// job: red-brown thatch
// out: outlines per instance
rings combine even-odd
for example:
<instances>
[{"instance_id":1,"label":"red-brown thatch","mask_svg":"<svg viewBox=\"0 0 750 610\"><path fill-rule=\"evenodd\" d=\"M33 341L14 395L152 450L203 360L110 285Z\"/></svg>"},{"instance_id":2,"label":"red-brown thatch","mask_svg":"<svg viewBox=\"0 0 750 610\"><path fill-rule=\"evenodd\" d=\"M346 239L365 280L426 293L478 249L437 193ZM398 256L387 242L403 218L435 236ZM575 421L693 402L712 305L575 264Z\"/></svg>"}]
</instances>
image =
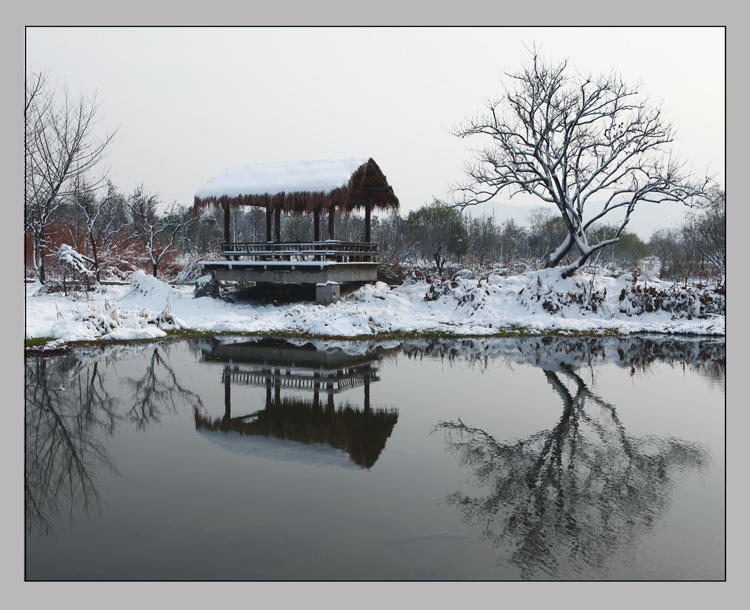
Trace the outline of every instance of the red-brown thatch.
<instances>
[{"instance_id":1,"label":"red-brown thatch","mask_svg":"<svg viewBox=\"0 0 750 610\"><path fill-rule=\"evenodd\" d=\"M385 176L373 159L369 158L295 163L259 164L248 166L233 166L207 183L196 193L194 201L194 213L198 213L207 206L216 205L268 207L272 210L280 209L285 212L308 213L329 211L332 207L340 213L362 208L398 209L399 202ZM300 185L311 185L308 190L300 190ZM271 179L266 178L266 174L271 174ZM332 174L331 167L338 172ZM259 175L266 179L258 180Z\"/></svg>"}]
</instances>

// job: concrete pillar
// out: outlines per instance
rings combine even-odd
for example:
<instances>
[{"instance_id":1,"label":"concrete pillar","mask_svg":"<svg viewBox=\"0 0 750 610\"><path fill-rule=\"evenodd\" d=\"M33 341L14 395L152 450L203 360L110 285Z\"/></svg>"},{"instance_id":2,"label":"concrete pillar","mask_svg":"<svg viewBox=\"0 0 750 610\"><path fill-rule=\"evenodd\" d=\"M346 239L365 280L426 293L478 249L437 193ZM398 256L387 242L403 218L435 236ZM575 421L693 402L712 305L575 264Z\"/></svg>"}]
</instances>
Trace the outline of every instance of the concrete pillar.
<instances>
[{"instance_id":1,"label":"concrete pillar","mask_svg":"<svg viewBox=\"0 0 750 610\"><path fill-rule=\"evenodd\" d=\"M324 283L316 284L316 304L327 305L338 302L340 298L340 284L331 281Z\"/></svg>"}]
</instances>

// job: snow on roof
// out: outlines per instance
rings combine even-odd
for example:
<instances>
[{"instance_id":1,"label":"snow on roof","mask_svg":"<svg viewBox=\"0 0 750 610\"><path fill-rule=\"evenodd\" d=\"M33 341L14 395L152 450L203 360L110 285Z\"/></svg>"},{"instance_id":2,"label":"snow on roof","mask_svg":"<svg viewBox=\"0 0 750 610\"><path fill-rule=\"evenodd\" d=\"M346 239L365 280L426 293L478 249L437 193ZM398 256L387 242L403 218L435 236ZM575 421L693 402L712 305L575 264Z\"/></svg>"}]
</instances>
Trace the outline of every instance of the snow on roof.
<instances>
[{"instance_id":1,"label":"snow on roof","mask_svg":"<svg viewBox=\"0 0 750 610\"><path fill-rule=\"evenodd\" d=\"M207 182L195 193L195 197L201 199L227 197L237 197L245 195L273 195L285 192L303 192L328 193L340 187L345 187L356 170L368 162L368 158L351 158L338 160L320 160L289 162L263 163L230 166L224 171Z\"/></svg>"},{"instance_id":2,"label":"snow on roof","mask_svg":"<svg viewBox=\"0 0 750 610\"><path fill-rule=\"evenodd\" d=\"M345 451L328 445L314 444L306 444L266 437L250 436L198 429L197 432L210 441L233 453L239 453L279 461L287 461L302 462L313 465L338 466L351 469L359 469L356 463L351 460Z\"/></svg>"}]
</instances>

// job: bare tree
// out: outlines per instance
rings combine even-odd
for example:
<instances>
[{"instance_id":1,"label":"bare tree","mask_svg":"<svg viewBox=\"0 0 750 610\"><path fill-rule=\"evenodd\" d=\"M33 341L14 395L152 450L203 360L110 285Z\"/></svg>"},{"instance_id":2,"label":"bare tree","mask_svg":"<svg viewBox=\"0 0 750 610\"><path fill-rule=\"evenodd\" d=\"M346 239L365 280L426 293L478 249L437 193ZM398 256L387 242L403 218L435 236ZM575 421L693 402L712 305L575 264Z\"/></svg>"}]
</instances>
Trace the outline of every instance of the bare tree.
<instances>
[{"instance_id":1,"label":"bare tree","mask_svg":"<svg viewBox=\"0 0 750 610\"><path fill-rule=\"evenodd\" d=\"M691 204L705 197L709 179L694 179L672 155L668 147L674 140L674 128L662 118L661 109L652 107L640 99L638 87L627 86L616 74L594 77L568 74L567 61L554 64L544 62L534 48L530 62L521 71L508 75L514 86L501 99L487 102L487 111L453 130L461 138L475 135L488 136L491 140L466 167L468 180L454 189L454 204L464 206L486 202L502 192L530 194L556 206L567 230L565 238L546 258L546 267L557 267L575 245L580 255L561 269L563 278L573 273L597 250L617 242L637 204L644 202L662 203L669 201ZM615 210L625 211L614 236L597 243L590 243L587 228ZM596 204L602 206L584 220L584 207L589 213Z\"/></svg>"},{"instance_id":2,"label":"bare tree","mask_svg":"<svg viewBox=\"0 0 750 610\"><path fill-rule=\"evenodd\" d=\"M282 227L282 240L290 242L299 242L312 241L314 235L313 218L308 214L293 214L285 218Z\"/></svg>"},{"instance_id":3,"label":"bare tree","mask_svg":"<svg viewBox=\"0 0 750 610\"><path fill-rule=\"evenodd\" d=\"M123 198L111 182L107 181L105 194L100 196L83 181L77 181L72 199L82 218L86 236L86 243L89 248L92 267L96 274L96 280L99 281L101 269L101 255L103 250L110 245L113 239L122 228L121 224L117 221L122 219L118 212L118 206L122 205Z\"/></svg>"},{"instance_id":4,"label":"bare tree","mask_svg":"<svg viewBox=\"0 0 750 610\"><path fill-rule=\"evenodd\" d=\"M683 229L683 234L686 241L716 268L723 280L726 275L726 207L725 192L717 191L710 199L706 205L702 206L698 212L689 214Z\"/></svg>"},{"instance_id":5,"label":"bare tree","mask_svg":"<svg viewBox=\"0 0 750 610\"><path fill-rule=\"evenodd\" d=\"M383 260L398 264L401 264L409 255L411 251L403 235L403 230L404 220L394 209L389 216L383 218L382 220L375 217L373 222L376 239L380 244Z\"/></svg>"},{"instance_id":6,"label":"bare tree","mask_svg":"<svg viewBox=\"0 0 750 610\"><path fill-rule=\"evenodd\" d=\"M479 265L484 265L491 261L495 260L498 256L500 248L500 236L498 228L494 220L494 216L483 216L480 218L468 218L466 223L468 244L468 251L472 253Z\"/></svg>"},{"instance_id":7,"label":"bare tree","mask_svg":"<svg viewBox=\"0 0 750 610\"><path fill-rule=\"evenodd\" d=\"M32 74L26 80L25 134L25 232L31 235L33 246L33 264L40 282L45 282L44 256L50 248L48 231L54 220L55 213L67 196L72 193L72 188L76 181L91 173L102 160L115 132L108 133L100 138L94 136L97 113L99 105L95 95L90 98L82 95L77 98L72 97L66 86L59 89L50 86L45 75ZM97 180L104 181L103 175Z\"/></svg>"},{"instance_id":8,"label":"bare tree","mask_svg":"<svg viewBox=\"0 0 750 610\"><path fill-rule=\"evenodd\" d=\"M144 246L152 267L154 277L157 277L157 267L167 253L175 249L175 243L180 232L195 219L191 217L187 218L176 213L176 203L172 203L164 214L159 215L158 208L161 203L157 194L148 193L142 186L138 186L129 197L127 205L133 215L133 225L134 239L142 242Z\"/></svg>"},{"instance_id":9,"label":"bare tree","mask_svg":"<svg viewBox=\"0 0 750 610\"><path fill-rule=\"evenodd\" d=\"M519 262L527 258L529 252L528 241L528 233L524 228L517 224L512 217L503 223L499 228L499 237L500 259L503 265L509 266L514 262Z\"/></svg>"}]
</instances>

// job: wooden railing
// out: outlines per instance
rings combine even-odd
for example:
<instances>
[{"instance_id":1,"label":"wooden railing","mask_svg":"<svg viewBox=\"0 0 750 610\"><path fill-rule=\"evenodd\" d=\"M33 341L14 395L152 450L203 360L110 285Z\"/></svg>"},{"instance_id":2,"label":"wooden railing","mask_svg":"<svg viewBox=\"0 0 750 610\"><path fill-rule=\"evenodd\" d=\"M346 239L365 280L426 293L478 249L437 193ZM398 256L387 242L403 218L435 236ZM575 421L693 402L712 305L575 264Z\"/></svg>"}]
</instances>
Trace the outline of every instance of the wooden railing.
<instances>
[{"instance_id":1,"label":"wooden railing","mask_svg":"<svg viewBox=\"0 0 750 610\"><path fill-rule=\"evenodd\" d=\"M269 387L289 388L301 390L326 392L331 394L365 385L366 382L375 382L380 381L377 368L368 364L331 371L318 370L314 371L299 369L294 370L271 367L254 367L247 369L233 369L225 368L222 375L222 381L229 379L231 383L239 383L259 387Z\"/></svg>"},{"instance_id":2,"label":"wooden railing","mask_svg":"<svg viewBox=\"0 0 750 610\"><path fill-rule=\"evenodd\" d=\"M365 242L343 242L330 240L326 241L296 243L256 242L241 243L237 242L221 244L221 255L226 259L232 259L236 260L248 258L252 260L274 260L285 261L289 260L300 261L308 260L345 262L350 261L370 261L378 259L379 247L377 243Z\"/></svg>"}]
</instances>

